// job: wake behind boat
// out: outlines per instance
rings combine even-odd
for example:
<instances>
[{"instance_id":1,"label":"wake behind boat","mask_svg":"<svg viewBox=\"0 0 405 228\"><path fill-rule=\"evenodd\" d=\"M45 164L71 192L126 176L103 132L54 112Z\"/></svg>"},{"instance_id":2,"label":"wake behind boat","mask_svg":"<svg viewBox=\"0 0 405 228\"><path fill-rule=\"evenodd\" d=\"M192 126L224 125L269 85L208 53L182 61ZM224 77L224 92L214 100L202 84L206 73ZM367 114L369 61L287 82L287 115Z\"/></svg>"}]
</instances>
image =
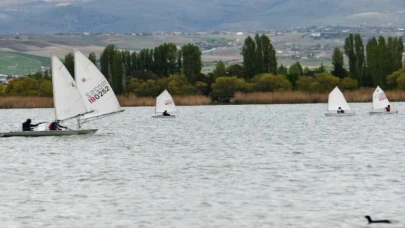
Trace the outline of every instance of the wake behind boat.
<instances>
[{"instance_id":1,"label":"wake behind boat","mask_svg":"<svg viewBox=\"0 0 405 228\"><path fill-rule=\"evenodd\" d=\"M398 111L392 110L391 107L390 103L386 95L382 89L381 89L378 85L373 94L373 98L372 109L369 113L372 115L379 115L394 114L398 114Z\"/></svg>"},{"instance_id":2,"label":"wake behind boat","mask_svg":"<svg viewBox=\"0 0 405 228\"><path fill-rule=\"evenodd\" d=\"M330 117L337 117L354 116L355 114L356 113L352 112L343 94L339 89L338 87L335 87L329 95L328 102L328 112L325 113L325 116ZM338 113L339 108L344 111L343 114L340 110Z\"/></svg>"},{"instance_id":3,"label":"wake behind boat","mask_svg":"<svg viewBox=\"0 0 405 228\"><path fill-rule=\"evenodd\" d=\"M167 113L172 113L177 111L176 108L174 101L172 97L167 90L165 90L156 98L155 115L151 116L154 118L174 118L177 116Z\"/></svg>"}]
</instances>

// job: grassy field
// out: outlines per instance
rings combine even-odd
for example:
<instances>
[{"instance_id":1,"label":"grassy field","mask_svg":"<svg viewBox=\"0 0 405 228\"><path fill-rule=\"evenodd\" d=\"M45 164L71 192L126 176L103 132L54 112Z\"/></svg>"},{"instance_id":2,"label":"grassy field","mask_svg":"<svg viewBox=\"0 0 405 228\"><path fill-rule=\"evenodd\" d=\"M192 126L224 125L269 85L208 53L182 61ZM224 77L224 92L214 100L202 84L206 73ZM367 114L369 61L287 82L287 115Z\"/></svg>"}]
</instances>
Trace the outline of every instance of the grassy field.
<instances>
[{"instance_id":1,"label":"grassy field","mask_svg":"<svg viewBox=\"0 0 405 228\"><path fill-rule=\"evenodd\" d=\"M31 73L35 73L41 70L41 65L50 65L50 59L45 57L31 55L22 53L6 52L0 52L0 74L11 75L23 75Z\"/></svg>"}]
</instances>

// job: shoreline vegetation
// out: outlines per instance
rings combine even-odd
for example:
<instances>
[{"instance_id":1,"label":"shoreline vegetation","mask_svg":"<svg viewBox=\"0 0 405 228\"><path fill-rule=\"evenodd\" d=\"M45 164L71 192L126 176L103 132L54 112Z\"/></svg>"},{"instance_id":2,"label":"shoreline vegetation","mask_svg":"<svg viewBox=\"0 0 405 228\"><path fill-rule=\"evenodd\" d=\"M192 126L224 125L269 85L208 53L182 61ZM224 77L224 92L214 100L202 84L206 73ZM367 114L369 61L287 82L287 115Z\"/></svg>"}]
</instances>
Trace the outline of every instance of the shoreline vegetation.
<instances>
[{"instance_id":1,"label":"shoreline vegetation","mask_svg":"<svg viewBox=\"0 0 405 228\"><path fill-rule=\"evenodd\" d=\"M260 92L248 93L236 92L230 104L295 104L318 103L327 103L329 93L314 93L298 91L281 91L279 92ZM42 97L30 96L26 97L6 96L0 96L0 109L9 109L20 108L24 109L35 108L53 108L53 98L49 97ZM202 95L186 95L182 96L173 96L174 100L177 106L195 106L208 105L229 104L227 103L219 103L212 101L210 97ZM127 95L129 96L120 95L118 99L122 107L155 106L156 98L154 97L138 97L134 95ZM345 97L348 102L357 102L361 103L368 102L372 102L372 95L374 91L374 88L363 88L355 90L343 92ZM405 101L405 91L400 90L384 91L391 102L400 101Z\"/></svg>"}]
</instances>

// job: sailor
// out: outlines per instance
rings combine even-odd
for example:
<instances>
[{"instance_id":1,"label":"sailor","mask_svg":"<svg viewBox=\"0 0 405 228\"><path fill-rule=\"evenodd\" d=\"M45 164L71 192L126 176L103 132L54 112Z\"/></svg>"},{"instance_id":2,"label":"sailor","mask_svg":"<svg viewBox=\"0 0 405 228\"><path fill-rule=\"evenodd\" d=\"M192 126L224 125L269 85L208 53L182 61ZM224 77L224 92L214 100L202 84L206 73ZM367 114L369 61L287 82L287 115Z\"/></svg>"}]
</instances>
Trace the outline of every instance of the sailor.
<instances>
[{"instance_id":1,"label":"sailor","mask_svg":"<svg viewBox=\"0 0 405 228\"><path fill-rule=\"evenodd\" d=\"M49 127L49 130L62 130L62 128L66 129L68 128L59 124L60 122L60 120L57 120L53 122L49 125L48 129Z\"/></svg>"},{"instance_id":2,"label":"sailor","mask_svg":"<svg viewBox=\"0 0 405 228\"><path fill-rule=\"evenodd\" d=\"M344 112L343 108L342 110L340 106L337 111L337 113L344 113Z\"/></svg>"},{"instance_id":3,"label":"sailor","mask_svg":"<svg viewBox=\"0 0 405 228\"><path fill-rule=\"evenodd\" d=\"M41 124L45 122L41 122L37 124L31 124L31 119L27 119L26 122L25 121L22 125L22 130L25 131L33 131L33 127L36 127Z\"/></svg>"},{"instance_id":4,"label":"sailor","mask_svg":"<svg viewBox=\"0 0 405 228\"><path fill-rule=\"evenodd\" d=\"M390 112L390 105L389 105L385 108L386 112Z\"/></svg>"},{"instance_id":5,"label":"sailor","mask_svg":"<svg viewBox=\"0 0 405 228\"><path fill-rule=\"evenodd\" d=\"M166 109L163 113L163 116L170 116L170 115L167 111Z\"/></svg>"}]
</instances>

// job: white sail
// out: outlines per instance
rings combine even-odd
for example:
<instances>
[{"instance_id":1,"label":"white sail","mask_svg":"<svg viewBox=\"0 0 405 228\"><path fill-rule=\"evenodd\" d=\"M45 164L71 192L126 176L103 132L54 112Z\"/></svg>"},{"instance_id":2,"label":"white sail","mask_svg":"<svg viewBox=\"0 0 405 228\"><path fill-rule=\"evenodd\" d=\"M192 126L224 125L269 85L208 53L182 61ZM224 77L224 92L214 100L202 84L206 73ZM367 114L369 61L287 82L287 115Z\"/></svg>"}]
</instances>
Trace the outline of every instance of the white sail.
<instances>
[{"instance_id":1,"label":"white sail","mask_svg":"<svg viewBox=\"0 0 405 228\"><path fill-rule=\"evenodd\" d=\"M373 110L380 109L385 109L390 103L383 90L378 86L375 90L373 94Z\"/></svg>"},{"instance_id":2,"label":"white sail","mask_svg":"<svg viewBox=\"0 0 405 228\"><path fill-rule=\"evenodd\" d=\"M162 113L165 111L170 112L168 113L175 112L176 112L176 107L174 101L172 97L167 90L164 90L156 99L156 113Z\"/></svg>"},{"instance_id":3,"label":"white sail","mask_svg":"<svg viewBox=\"0 0 405 228\"><path fill-rule=\"evenodd\" d=\"M61 61L57 57L53 56L52 59L52 75L53 93L55 113L55 120L64 120L75 117L88 111L84 103L81 95L78 89L77 89L75 81Z\"/></svg>"},{"instance_id":4,"label":"white sail","mask_svg":"<svg viewBox=\"0 0 405 228\"><path fill-rule=\"evenodd\" d=\"M351 110L344 96L340 90L339 91L338 87L335 87L333 91L329 94L328 105L328 111L337 111L339 107L345 111Z\"/></svg>"},{"instance_id":5,"label":"white sail","mask_svg":"<svg viewBox=\"0 0 405 228\"><path fill-rule=\"evenodd\" d=\"M75 65L75 77L77 86L83 98L85 104L89 110L94 110L94 112L88 114L83 117L85 119L97 117L123 111L120 106L115 94L107 80L104 76L94 64L85 56L79 51L75 51L74 57Z\"/></svg>"}]
</instances>

